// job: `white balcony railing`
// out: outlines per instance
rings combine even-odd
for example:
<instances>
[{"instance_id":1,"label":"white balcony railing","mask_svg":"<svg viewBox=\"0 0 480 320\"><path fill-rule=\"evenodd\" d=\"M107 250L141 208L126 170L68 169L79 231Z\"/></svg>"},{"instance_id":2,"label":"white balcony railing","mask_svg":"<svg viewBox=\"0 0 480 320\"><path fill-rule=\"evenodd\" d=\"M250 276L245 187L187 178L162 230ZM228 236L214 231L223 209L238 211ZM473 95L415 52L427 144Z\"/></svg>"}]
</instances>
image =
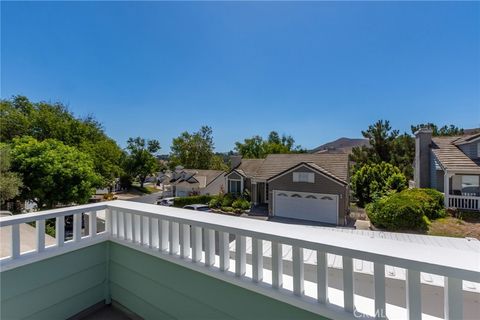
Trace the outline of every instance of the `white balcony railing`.
<instances>
[{"instance_id":1,"label":"white balcony railing","mask_svg":"<svg viewBox=\"0 0 480 320\"><path fill-rule=\"evenodd\" d=\"M480 210L480 197L475 196L457 195L447 195L448 199L448 206L449 208L453 208L471 210Z\"/></svg>"},{"instance_id":2,"label":"white balcony railing","mask_svg":"<svg viewBox=\"0 0 480 320\"><path fill-rule=\"evenodd\" d=\"M376 318L389 317L386 307L385 267L392 266L406 269L406 314L409 319L420 319L422 315L421 273L437 274L444 277L444 319L463 319L463 281L480 282L480 254L467 254L451 248L429 246L392 240L364 237L339 232L322 230L314 227L283 224L173 208L123 201L114 201L103 204L94 204L15 216L0 219L0 228L11 227L11 256L0 259L0 267L3 271L107 240L112 241L178 264L327 317L337 319L353 319L365 316L359 314L354 287L354 259L373 262L373 298ZM327 253L342 256L343 304L337 305L330 304ZM315 294L306 295L305 286L304 249L316 252L316 269ZM35 222L37 231L37 250L20 253L20 224ZM45 248L45 219L56 219L56 244ZM292 285L286 285L282 249L286 245L292 248L291 278ZM65 217L73 215L73 239L65 242L64 231ZM271 268L264 267L263 241L271 242ZM251 264L247 265L246 238L251 238ZM88 232L82 231L82 213L88 219ZM235 238L235 250L232 257L228 244ZM97 224L100 219L105 222L105 230L97 230Z\"/></svg>"}]
</instances>

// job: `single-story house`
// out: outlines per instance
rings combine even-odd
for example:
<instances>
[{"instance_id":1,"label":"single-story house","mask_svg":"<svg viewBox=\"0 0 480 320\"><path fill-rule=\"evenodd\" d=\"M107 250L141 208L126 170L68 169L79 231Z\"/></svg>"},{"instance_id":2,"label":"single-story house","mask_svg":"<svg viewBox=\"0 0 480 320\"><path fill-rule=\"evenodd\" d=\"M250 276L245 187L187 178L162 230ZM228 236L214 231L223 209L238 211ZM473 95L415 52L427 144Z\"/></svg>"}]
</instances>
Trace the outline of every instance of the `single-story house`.
<instances>
[{"instance_id":1,"label":"single-story house","mask_svg":"<svg viewBox=\"0 0 480 320\"><path fill-rule=\"evenodd\" d=\"M243 159L237 155L231 158L232 169L226 174L227 192L234 193L249 192L254 205L267 205L269 216L306 220L336 225L344 225L346 217L349 212L349 166L348 153L334 154L321 153L319 154L272 154L263 159Z\"/></svg>"},{"instance_id":2,"label":"single-story house","mask_svg":"<svg viewBox=\"0 0 480 320\"><path fill-rule=\"evenodd\" d=\"M445 206L449 208L453 208L480 211L480 133L457 136L445 137L432 137L432 130L427 128L423 128L415 133L415 149L414 178L416 187L437 189L445 194Z\"/></svg>"},{"instance_id":3,"label":"single-story house","mask_svg":"<svg viewBox=\"0 0 480 320\"><path fill-rule=\"evenodd\" d=\"M225 172L220 170L212 170L190 169L177 168L172 174L170 181L173 196L177 197L181 197L195 195L214 195L225 191Z\"/></svg>"}]
</instances>

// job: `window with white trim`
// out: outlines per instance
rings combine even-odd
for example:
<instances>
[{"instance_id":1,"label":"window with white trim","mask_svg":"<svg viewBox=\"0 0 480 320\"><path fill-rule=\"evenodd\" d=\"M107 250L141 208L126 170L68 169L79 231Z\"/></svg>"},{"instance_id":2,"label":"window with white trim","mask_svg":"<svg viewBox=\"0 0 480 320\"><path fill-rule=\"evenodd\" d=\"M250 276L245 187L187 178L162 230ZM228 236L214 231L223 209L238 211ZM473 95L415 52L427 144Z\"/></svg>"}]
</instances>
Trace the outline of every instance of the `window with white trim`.
<instances>
[{"instance_id":1,"label":"window with white trim","mask_svg":"<svg viewBox=\"0 0 480 320\"><path fill-rule=\"evenodd\" d=\"M299 182L314 183L314 178L315 176L313 172L293 172L293 182Z\"/></svg>"},{"instance_id":2,"label":"window with white trim","mask_svg":"<svg viewBox=\"0 0 480 320\"><path fill-rule=\"evenodd\" d=\"M241 180L237 180L229 179L228 182L229 193L238 194L239 194L242 192L241 187Z\"/></svg>"}]
</instances>

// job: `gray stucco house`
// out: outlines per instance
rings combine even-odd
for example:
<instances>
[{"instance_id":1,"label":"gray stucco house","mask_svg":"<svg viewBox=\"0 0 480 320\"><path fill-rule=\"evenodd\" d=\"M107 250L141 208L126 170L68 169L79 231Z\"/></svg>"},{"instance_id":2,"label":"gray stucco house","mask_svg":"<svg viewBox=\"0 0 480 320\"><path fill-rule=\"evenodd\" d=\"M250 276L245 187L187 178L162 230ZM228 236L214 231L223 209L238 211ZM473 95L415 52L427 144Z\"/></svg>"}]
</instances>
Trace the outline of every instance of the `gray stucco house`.
<instances>
[{"instance_id":1,"label":"gray stucco house","mask_svg":"<svg viewBox=\"0 0 480 320\"><path fill-rule=\"evenodd\" d=\"M421 128L415 135L415 161L414 165L415 169L414 178L416 187L437 189L445 194L445 207L453 208L480 211L480 133L459 136L447 137L432 137L432 130L425 128Z\"/></svg>"},{"instance_id":2,"label":"gray stucco house","mask_svg":"<svg viewBox=\"0 0 480 320\"><path fill-rule=\"evenodd\" d=\"M336 225L344 225L349 211L349 165L348 154L272 154L263 159L243 159L237 155L231 158L232 169L226 174L226 184L228 193L240 193L247 189L250 193L254 205L267 205L269 215L274 216L313 221Z\"/></svg>"}]
</instances>

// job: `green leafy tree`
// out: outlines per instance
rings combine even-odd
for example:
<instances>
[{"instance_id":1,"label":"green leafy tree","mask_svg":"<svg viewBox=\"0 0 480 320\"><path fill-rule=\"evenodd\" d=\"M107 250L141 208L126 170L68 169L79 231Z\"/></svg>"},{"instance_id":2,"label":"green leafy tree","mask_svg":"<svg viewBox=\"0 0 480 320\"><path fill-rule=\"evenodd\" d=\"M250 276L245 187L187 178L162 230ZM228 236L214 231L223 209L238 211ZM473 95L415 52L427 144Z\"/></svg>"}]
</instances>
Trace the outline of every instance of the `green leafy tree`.
<instances>
[{"instance_id":1,"label":"green leafy tree","mask_svg":"<svg viewBox=\"0 0 480 320\"><path fill-rule=\"evenodd\" d=\"M103 187L111 185L122 173L121 163L123 156L123 152L116 142L106 135L101 125L91 115L84 118L76 118L62 103L49 103L43 102L33 103L23 96L16 96L9 100L0 100L0 140L7 143L11 143L13 139L25 136L30 136L40 141L51 139L62 141L65 145L72 146L90 155L96 172L102 176L101 183Z\"/></svg>"},{"instance_id":2,"label":"green leafy tree","mask_svg":"<svg viewBox=\"0 0 480 320\"><path fill-rule=\"evenodd\" d=\"M413 169L412 165L415 153L415 146L413 137L405 133L400 135L398 130L392 130L389 121L380 120L372 125L370 125L366 131L362 131L362 135L369 140L369 146L353 147L350 159L354 162L353 169L354 173L366 164L373 164L383 162L389 163L400 168L403 174L408 178L413 177Z\"/></svg>"},{"instance_id":3,"label":"green leafy tree","mask_svg":"<svg viewBox=\"0 0 480 320\"><path fill-rule=\"evenodd\" d=\"M288 136L284 135L280 136L276 131L271 131L269 134L267 139L265 140L260 136L255 136L246 139L242 142L235 142L235 149L242 157L247 158L265 158L269 154L277 154L294 153L307 152L299 146L295 146L295 141L292 136Z\"/></svg>"},{"instance_id":4,"label":"green leafy tree","mask_svg":"<svg viewBox=\"0 0 480 320\"><path fill-rule=\"evenodd\" d=\"M86 203L95 192L95 188L101 186L101 176L95 172L94 164L90 156L74 147L68 146L58 140L50 139L39 141L31 137L13 138L12 161L12 169L21 175L24 185L21 191L21 197L26 200L34 201L40 209L45 208L53 208L60 204L68 205L72 203L81 204Z\"/></svg>"},{"instance_id":5,"label":"green leafy tree","mask_svg":"<svg viewBox=\"0 0 480 320\"><path fill-rule=\"evenodd\" d=\"M14 198L19 195L20 189L23 185L20 176L16 173L10 171L11 167L11 151L9 146L0 142L0 205L3 205L6 201Z\"/></svg>"},{"instance_id":6,"label":"green leafy tree","mask_svg":"<svg viewBox=\"0 0 480 320\"><path fill-rule=\"evenodd\" d=\"M206 169L216 169L225 170L226 166L222 159L222 157L214 153L213 132L211 127L207 126L202 126L199 131L191 133L185 131L178 137L173 139L171 149L170 160L169 164L171 168L180 165L184 166L185 168Z\"/></svg>"},{"instance_id":7,"label":"green leafy tree","mask_svg":"<svg viewBox=\"0 0 480 320\"><path fill-rule=\"evenodd\" d=\"M160 150L160 144L158 140L148 140L138 137L136 138L129 138L127 145L128 154L125 160L125 171L132 177L138 177L141 187L143 188L146 178L150 175L156 173L159 168L158 161L155 154Z\"/></svg>"},{"instance_id":8,"label":"green leafy tree","mask_svg":"<svg viewBox=\"0 0 480 320\"><path fill-rule=\"evenodd\" d=\"M358 169L351 178L351 184L352 190L359 202L360 207L368 203L393 191L401 191L407 187L407 180L399 168L385 162L381 162L378 164L367 164Z\"/></svg>"},{"instance_id":9,"label":"green leafy tree","mask_svg":"<svg viewBox=\"0 0 480 320\"><path fill-rule=\"evenodd\" d=\"M413 125L411 126L411 130L413 134L416 132L421 128L430 128L432 131L432 135L435 136L453 136L460 135L464 134L464 129L458 127L454 125L445 125L441 127L439 127L436 125L432 123L425 123L427 124L421 123L423 124Z\"/></svg>"}]
</instances>

